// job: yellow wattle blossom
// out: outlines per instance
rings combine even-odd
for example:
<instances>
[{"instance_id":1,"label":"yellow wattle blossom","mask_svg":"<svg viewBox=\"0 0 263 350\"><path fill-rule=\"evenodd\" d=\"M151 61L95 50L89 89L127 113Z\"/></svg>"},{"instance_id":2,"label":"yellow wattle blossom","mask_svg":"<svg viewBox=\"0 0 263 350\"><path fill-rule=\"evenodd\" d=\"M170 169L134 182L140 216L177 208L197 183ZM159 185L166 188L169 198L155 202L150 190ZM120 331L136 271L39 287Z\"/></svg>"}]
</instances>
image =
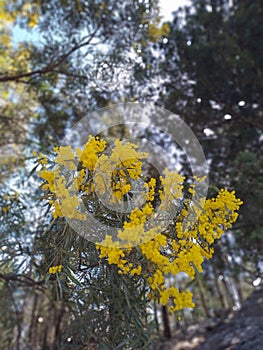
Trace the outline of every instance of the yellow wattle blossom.
<instances>
[{"instance_id":1,"label":"yellow wattle blossom","mask_svg":"<svg viewBox=\"0 0 263 350\"><path fill-rule=\"evenodd\" d=\"M161 210L165 209L169 209L174 201L179 201L183 196L183 183L185 179L184 177L180 175L176 172L169 172L168 169L165 169L165 177L161 176L160 177L161 182L163 189L159 191L160 195L161 203L160 208Z\"/></svg>"},{"instance_id":2,"label":"yellow wattle blossom","mask_svg":"<svg viewBox=\"0 0 263 350\"><path fill-rule=\"evenodd\" d=\"M39 4L36 3L33 5L29 3L27 3L23 5L21 11L23 16L27 18L28 19L27 21L28 25L30 28L34 28L38 23L39 17Z\"/></svg>"},{"instance_id":3,"label":"yellow wattle blossom","mask_svg":"<svg viewBox=\"0 0 263 350\"><path fill-rule=\"evenodd\" d=\"M41 171L38 172L38 173L41 178L47 181L47 183L43 185L42 184L42 189L49 189L50 191L54 191L55 189L55 183L54 185L55 177L55 173L53 171L43 170Z\"/></svg>"},{"instance_id":4,"label":"yellow wattle blossom","mask_svg":"<svg viewBox=\"0 0 263 350\"><path fill-rule=\"evenodd\" d=\"M142 224L146 222L147 216L151 215L153 211L153 208L151 204L150 203L146 203L146 204L142 209L136 208L133 210L129 216L130 221L128 222L124 222L124 223L123 227L126 228L134 227Z\"/></svg>"},{"instance_id":5,"label":"yellow wattle blossom","mask_svg":"<svg viewBox=\"0 0 263 350\"><path fill-rule=\"evenodd\" d=\"M55 210L53 216L56 217L60 216L61 213L66 217L70 219L85 220L86 220L86 215L80 212L78 208L80 205L79 199L75 193L73 196L69 193L69 191L66 187L66 180L62 176L57 179L56 184L55 192L57 197L59 201L55 202Z\"/></svg>"},{"instance_id":6,"label":"yellow wattle blossom","mask_svg":"<svg viewBox=\"0 0 263 350\"><path fill-rule=\"evenodd\" d=\"M142 170L142 164L141 159L145 159L148 155L147 153L137 152L137 146L128 142L124 144L121 140L116 140L111 155L109 159L111 163L111 167L113 170L111 176L113 191L114 196L120 201L123 196L129 192L131 188L131 180L136 180L141 176Z\"/></svg>"},{"instance_id":7,"label":"yellow wattle blossom","mask_svg":"<svg viewBox=\"0 0 263 350\"><path fill-rule=\"evenodd\" d=\"M147 195L146 200L152 202L154 199L156 183L156 179L155 178L151 178L149 182L144 184L144 187L149 190L148 191Z\"/></svg>"},{"instance_id":8,"label":"yellow wattle blossom","mask_svg":"<svg viewBox=\"0 0 263 350\"><path fill-rule=\"evenodd\" d=\"M53 201L49 203L53 205L53 210L52 212L53 218L63 217L64 216L61 210L61 208L59 202L57 201L53 202Z\"/></svg>"},{"instance_id":9,"label":"yellow wattle blossom","mask_svg":"<svg viewBox=\"0 0 263 350\"><path fill-rule=\"evenodd\" d=\"M47 165L48 163L47 157L41 153L39 155L39 163L43 165Z\"/></svg>"},{"instance_id":10,"label":"yellow wattle blossom","mask_svg":"<svg viewBox=\"0 0 263 350\"><path fill-rule=\"evenodd\" d=\"M8 206L4 206L1 208L3 213L5 213L9 212L9 211L11 207L9 204Z\"/></svg>"},{"instance_id":11,"label":"yellow wattle blossom","mask_svg":"<svg viewBox=\"0 0 263 350\"><path fill-rule=\"evenodd\" d=\"M62 270L62 265L56 265L58 266L53 266L49 268L49 273L52 274L56 274L57 272L61 272Z\"/></svg>"},{"instance_id":12,"label":"yellow wattle blossom","mask_svg":"<svg viewBox=\"0 0 263 350\"><path fill-rule=\"evenodd\" d=\"M72 150L71 146L64 147L60 146L59 151L55 160L55 163L57 163L66 167L70 170L76 170L75 157L75 156Z\"/></svg>"},{"instance_id":13,"label":"yellow wattle blossom","mask_svg":"<svg viewBox=\"0 0 263 350\"><path fill-rule=\"evenodd\" d=\"M188 196L195 193L195 183L184 187L185 178L176 172L165 170L163 175L159 177L160 191L157 187L157 178L152 178L146 181L146 177L143 171L143 163L147 158L147 153L138 152L136 145L118 140L111 147L103 140L91 135L83 150L79 149L73 150L70 146L56 149L57 156L49 169L47 158L42 155L42 168L38 174L45 182L42 186L52 207L53 218L62 217L85 221L87 220L80 202L83 198L88 200L87 211L94 204L95 210L91 209L91 214L102 211L104 223L106 215L105 208L100 202L100 196L107 195L110 203L122 204L131 200L126 196L133 188L135 182L144 180L144 203L130 209L126 214L114 215L119 227L115 240L109 235L105 235L104 239L96 244L102 260L117 267L120 276L124 274L143 279L147 282L150 290L149 297L163 304L168 305L171 312L194 306L191 292L183 287L179 290L174 287L166 287L165 280L167 275L176 275L183 272L191 279L195 278L197 273L202 273L202 265L205 259L211 259L214 252L212 245L237 220L238 214L242 201L236 197L234 191L230 192L226 189L222 189L215 198L200 198L197 204ZM167 220L166 225L161 225L157 219L175 205L178 212L175 217ZM50 274L62 271L58 265L49 269ZM197 182L201 182L205 179L194 178Z\"/></svg>"},{"instance_id":14,"label":"yellow wattle blossom","mask_svg":"<svg viewBox=\"0 0 263 350\"><path fill-rule=\"evenodd\" d=\"M133 276L137 274L138 275L140 275L142 270L142 267L139 265L138 267L134 268L130 271L131 275Z\"/></svg>"},{"instance_id":15,"label":"yellow wattle blossom","mask_svg":"<svg viewBox=\"0 0 263 350\"><path fill-rule=\"evenodd\" d=\"M141 176L142 170L142 159L146 158L148 154L136 151L137 146L130 143L129 142L125 143L119 140L116 140L111 151L110 157L104 154L94 158L94 163L96 160L96 167L94 175L95 192L101 195L108 192L112 203L114 203L121 200L131 189L131 181L136 180Z\"/></svg>"},{"instance_id":16,"label":"yellow wattle blossom","mask_svg":"<svg viewBox=\"0 0 263 350\"><path fill-rule=\"evenodd\" d=\"M34 28L38 23L39 18L39 14L38 13L34 13L36 14L33 14L29 16L28 25L30 28Z\"/></svg>"},{"instance_id":17,"label":"yellow wattle blossom","mask_svg":"<svg viewBox=\"0 0 263 350\"><path fill-rule=\"evenodd\" d=\"M157 23L149 23L148 26L148 32L149 38L152 42L156 43L157 42L164 36L168 36L170 32L170 28L169 23L163 23L160 27L158 21Z\"/></svg>"},{"instance_id":18,"label":"yellow wattle blossom","mask_svg":"<svg viewBox=\"0 0 263 350\"><path fill-rule=\"evenodd\" d=\"M85 144L83 152L79 149L77 149L78 155L82 164L83 168L86 168L91 171L94 171L96 165L98 160L98 155L104 151L106 147L106 141L101 140L97 137L90 136L88 142Z\"/></svg>"}]
</instances>

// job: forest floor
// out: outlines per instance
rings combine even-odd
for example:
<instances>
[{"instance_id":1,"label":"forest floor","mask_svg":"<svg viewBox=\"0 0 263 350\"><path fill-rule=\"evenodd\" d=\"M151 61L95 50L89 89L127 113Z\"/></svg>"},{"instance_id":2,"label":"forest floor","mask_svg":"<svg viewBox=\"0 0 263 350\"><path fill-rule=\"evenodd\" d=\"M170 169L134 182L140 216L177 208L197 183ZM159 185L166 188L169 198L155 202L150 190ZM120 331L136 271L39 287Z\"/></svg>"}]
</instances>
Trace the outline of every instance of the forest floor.
<instances>
[{"instance_id":1,"label":"forest floor","mask_svg":"<svg viewBox=\"0 0 263 350\"><path fill-rule=\"evenodd\" d=\"M178 330L172 340L168 342L164 342L159 346L159 350L263 350L263 288L254 291L247 299L240 310L228 315L225 319L211 325L206 322L199 324L190 326L183 332Z\"/></svg>"}]
</instances>

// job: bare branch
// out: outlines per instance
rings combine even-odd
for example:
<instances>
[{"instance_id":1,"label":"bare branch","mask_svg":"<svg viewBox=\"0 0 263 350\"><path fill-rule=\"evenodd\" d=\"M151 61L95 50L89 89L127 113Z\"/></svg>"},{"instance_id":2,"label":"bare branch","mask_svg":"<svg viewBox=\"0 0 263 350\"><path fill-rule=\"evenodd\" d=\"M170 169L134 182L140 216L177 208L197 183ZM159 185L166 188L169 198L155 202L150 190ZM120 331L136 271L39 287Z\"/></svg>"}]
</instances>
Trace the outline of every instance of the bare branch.
<instances>
[{"instance_id":1,"label":"bare branch","mask_svg":"<svg viewBox=\"0 0 263 350\"><path fill-rule=\"evenodd\" d=\"M4 274L0 273L0 279L1 279L8 283L10 281L14 281L25 284L33 286L36 285L42 285L46 282L44 280L38 281L36 281L29 277L25 275L6 274Z\"/></svg>"},{"instance_id":2,"label":"bare branch","mask_svg":"<svg viewBox=\"0 0 263 350\"><path fill-rule=\"evenodd\" d=\"M11 76L8 75L0 76L0 82L4 82L13 81L25 83L27 82L24 80L20 80L23 78L31 78L40 75L45 75L45 74L54 72L54 69L58 67L70 56L76 51L83 47L89 45L95 36L100 26L99 24L97 27L90 36L88 40L77 45L76 45L67 52L62 55L54 62L50 63L45 67L42 69L40 69L33 71L25 73L22 73Z\"/></svg>"}]
</instances>

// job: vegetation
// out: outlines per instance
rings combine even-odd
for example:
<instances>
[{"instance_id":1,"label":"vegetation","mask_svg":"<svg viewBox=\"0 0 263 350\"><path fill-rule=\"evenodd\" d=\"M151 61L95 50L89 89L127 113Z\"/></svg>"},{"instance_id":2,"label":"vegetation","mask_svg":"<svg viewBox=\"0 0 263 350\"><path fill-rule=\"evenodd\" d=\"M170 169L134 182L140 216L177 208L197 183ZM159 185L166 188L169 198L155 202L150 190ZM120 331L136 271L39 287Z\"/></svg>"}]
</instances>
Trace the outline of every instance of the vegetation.
<instances>
[{"instance_id":1,"label":"vegetation","mask_svg":"<svg viewBox=\"0 0 263 350\"><path fill-rule=\"evenodd\" d=\"M262 1L193 0L191 6L177 10L171 23L161 21L158 1L68 0L12 0L0 2L0 150L1 164L0 187L0 261L1 349L154 349L160 336L170 337L176 325L186 326L190 323L238 309L253 286L260 285L262 276L262 142L263 57L261 47L263 6ZM203 148L210 167L208 195L198 191L198 184L209 180L194 177L191 165L195 160L180 151L170 132L175 126L167 113L148 115L149 128L138 128L135 135L127 113L121 116L102 114L98 116L92 113L100 108L131 101L152 102L180 116L194 132ZM88 127L80 132L87 134L81 141L63 139L73 125L87 116ZM87 224L87 214L96 217L97 226ZM133 137L142 140L139 149L134 146ZM153 145L151 155L146 152L146 143ZM158 161L163 173L153 166ZM165 170L166 157L171 168ZM188 146L192 154L196 144ZM89 130L99 131L89 137ZM120 205L127 209L120 214Z\"/></svg>"}]
</instances>

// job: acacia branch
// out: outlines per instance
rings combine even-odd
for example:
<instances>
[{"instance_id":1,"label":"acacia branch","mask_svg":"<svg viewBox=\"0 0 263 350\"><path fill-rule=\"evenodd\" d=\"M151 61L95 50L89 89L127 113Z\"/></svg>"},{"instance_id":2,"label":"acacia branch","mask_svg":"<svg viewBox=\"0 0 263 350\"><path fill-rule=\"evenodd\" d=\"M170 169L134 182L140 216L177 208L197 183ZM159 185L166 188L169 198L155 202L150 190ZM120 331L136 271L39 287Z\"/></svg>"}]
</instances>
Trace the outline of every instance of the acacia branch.
<instances>
[{"instance_id":1,"label":"acacia branch","mask_svg":"<svg viewBox=\"0 0 263 350\"><path fill-rule=\"evenodd\" d=\"M30 285L42 285L46 282L44 280L40 281L36 281L29 277L25 275L6 274L4 274L0 273L0 279L4 280L6 282L14 281L25 284Z\"/></svg>"}]
</instances>

